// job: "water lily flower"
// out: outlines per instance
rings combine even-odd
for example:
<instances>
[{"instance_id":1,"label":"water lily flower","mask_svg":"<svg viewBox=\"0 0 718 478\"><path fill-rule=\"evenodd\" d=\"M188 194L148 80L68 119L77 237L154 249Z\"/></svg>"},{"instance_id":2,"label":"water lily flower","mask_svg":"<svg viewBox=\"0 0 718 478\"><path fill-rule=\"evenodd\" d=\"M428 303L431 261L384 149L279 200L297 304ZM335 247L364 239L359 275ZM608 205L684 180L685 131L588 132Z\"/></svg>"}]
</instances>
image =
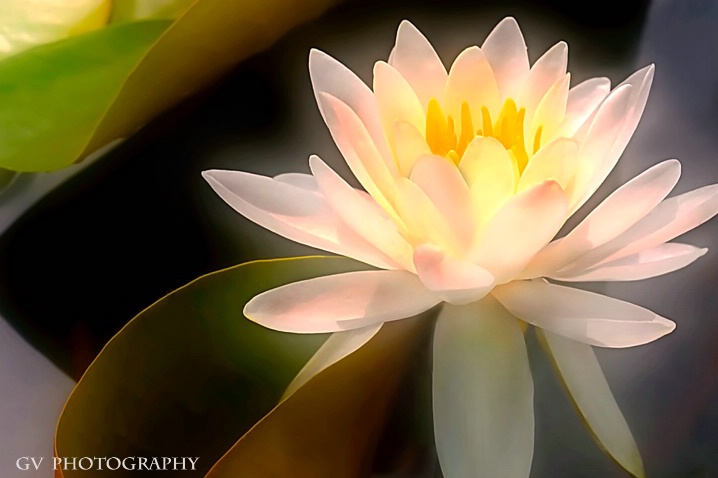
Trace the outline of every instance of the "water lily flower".
<instances>
[{"instance_id":1,"label":"water lily flower","mask_svg":"<svg viewBox=\"0 0 718 478\"><path fill-rule=\"evenodd\" d=\"M437 450L444 477L528 477L534 441L533 388L524 338L527 323L535 326L579 410L601 444L623 467L636 476L645 474L637 447L596 360L592 347L629 347L648 343L672 331L676 324L647 309L609 297L553 282L630 281L662 275L686 266L706 253L706 249L670 241L718 213L718 184L667 198L680 176L680 162L670 159L647 170L614 191L566 235L555 238L566 221L590 198L615 166L643 114L653 76L653 65L639 70L612 90L607 78L593 78L571 87L567 66L567 45L560 41L530 66L523 36L513 17L497 24L481 47L471 46L460 53L448 71L426 38L408 21L401 23L389 60L375 63L372 90L340 63L321 51L310 52L309 68L318 106L335 142L364 191L351 187L316 155L309 159L312 174L285 174L272 178L242 172L213 170L204 172L205 179L230 206L252 221L291 240L366 262L377 269L329 276L289 284L255 296L245 307L246 317L268 328L295 333L334 333L289 387L295 390L317 372L362 346L388 321L404 319L440 305L433 340L433 411Z\"/></svg>"}]
</instances>

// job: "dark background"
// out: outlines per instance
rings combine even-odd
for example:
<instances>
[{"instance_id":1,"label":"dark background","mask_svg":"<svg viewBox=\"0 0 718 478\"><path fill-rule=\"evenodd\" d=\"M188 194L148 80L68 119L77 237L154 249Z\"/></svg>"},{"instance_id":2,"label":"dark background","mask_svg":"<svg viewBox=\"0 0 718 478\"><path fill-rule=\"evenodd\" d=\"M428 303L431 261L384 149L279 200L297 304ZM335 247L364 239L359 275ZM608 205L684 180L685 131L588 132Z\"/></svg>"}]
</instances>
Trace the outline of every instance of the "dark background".
<instances>
[{"instance_id":1,"label":"dark background","mask_svg":"<svg viewBox=\"0 0 718 478\"><path fill-rule=\"evenodd\" d=\"M407 17L428 36L447 65L466 45L481 44L492 27L506 15L516 16L526 37L532 62L557 40L568 41L572 85L592 76L609 76L615 86L636 69L654 61L657 65L656 81L644 119L609 184L625 180L661 160L677 156L684 164L684 178L678 186L680 192L718 180L718 0L693 0L660 2L607 0L600 2L516 1L423 1L344 1L320 18L293 30L269 50L245 61L215 86L163 115L102 159L47 196L0 237L0 311L31 344L76 380L108 339L133 316L159 298L200 275L251 259L308 253L309 249L276 237L239 217L214 195L199 174L209 168L241 169L266 174L306 170L308 154L317 153L341 171L340 158L314 105L306 64L310 47L326 50L369 82L374 61L387 58L398 22ZM601 351L599 356L641 450L650 477L718 477L718 322L716 315L716 252L686 270L639 284L610 286L609 294L631 300L677 321L678 331L653 345L635 350ZM536 388L537 446L532 477L591 477L624 476L595 446L544 361L533 360ZM690 234L684 241L703 246L718 245L716 222Z\"/></svg>"}]
</instances>

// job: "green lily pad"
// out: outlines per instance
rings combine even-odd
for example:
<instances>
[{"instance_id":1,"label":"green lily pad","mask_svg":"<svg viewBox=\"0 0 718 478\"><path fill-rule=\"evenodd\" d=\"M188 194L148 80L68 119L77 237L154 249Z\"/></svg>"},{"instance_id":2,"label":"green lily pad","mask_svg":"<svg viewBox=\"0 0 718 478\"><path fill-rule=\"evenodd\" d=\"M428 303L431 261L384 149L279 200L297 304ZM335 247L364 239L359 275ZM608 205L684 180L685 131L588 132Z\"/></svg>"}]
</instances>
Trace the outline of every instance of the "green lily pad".
<instances>
[{"instance_id":1,"label":"green lily pad","mask_svg":"<svg viewBox=\"0 0 718 478\"><path fill-rule=\"evenodd\" d=\"M288 283L322 275L365 269L365 265L343 258L313 257L248 263L202 277L166 296L133 319L109 342L80 380L69 399L59 421L56 436L56 454L61 457L178 457L200 457L196 470L183 472L181 476L200 477L253 425L274 408L288 384L321 343L325 336L278 333L262 327L245 319L242 314L243 305L257 293ZM64 470L65 478L82 475L82 471ZM124 476L119 470L114 476Z\"/></svg>"},{"instance_id":2,"label":"green lily pad","mask_svg":"<svg viewBox=\"0 0 718 478\"><path fill-rule=\"evenodd\" d=\"M272 0L256 1L197 0L191 5L176 1L167 3L178 8L167 13L178 19L121 23L93 32L27 50L0 62L0 168L28 172L52 171L70 165L117 139L128 137L158 114L215 80L243 59L267 47L292 27L324 11L333 0Z\"/></svg>"}]
</instances>

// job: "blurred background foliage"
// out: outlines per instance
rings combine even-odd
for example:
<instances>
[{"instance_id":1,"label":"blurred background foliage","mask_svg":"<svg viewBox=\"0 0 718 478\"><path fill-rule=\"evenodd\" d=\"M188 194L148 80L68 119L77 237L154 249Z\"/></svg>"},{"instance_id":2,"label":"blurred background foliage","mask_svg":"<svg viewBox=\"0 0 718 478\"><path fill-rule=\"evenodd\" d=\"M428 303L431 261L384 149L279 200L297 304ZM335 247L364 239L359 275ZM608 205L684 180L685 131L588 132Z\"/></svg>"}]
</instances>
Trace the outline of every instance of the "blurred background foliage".
<instances>
[{"instance_id":1,"label":"blurred background foliage","mask_svg":"<svg viewBox=\"0 0 718 478\"><path fill-rule=\"evenodd\" d=\"M309 249L278 238L239 217L214 196L198 174L208 168L240 169L265 174L307 170L306 158L316 152L342 172L341 159L313 103L306 64L310 47L324 49L369 82L374 61L388 57L398 22L407 17L425 33L447 64L465 46L480 43L502 16L515 15L525 33L532 61L558 40L568 41L573 85L591 76L609 76L615 85L641 65L657 62L656 80L644 119L608 185L614 185L664 158L679 157L685 166L678 192L718 181L718 134L718 2L702 0L669 1L627 0L580 2L513 0L468 2L428 0L404 1L346 0L286 33L301 10L289 5L277 10L292 20L275 31L264 24L206 31L201 40L186 33L184 46L141 57L153 68L133 71L76 148L61 161L64 166L118 137L131 137L52 192L0 236L0 311L22 336L71 377L78 379L106 342L131 318L156 300L201 275L248 260L311 253ZM715 271L718 263L713 252L691 268L641 284L622 285L610 294L632 300L678 321L677 332L648 347L598 354L642 452L649 476L660 478L718 476L718 358L714 345L718 332ZM600 477L625 476L595 447L545 361L531 360L536 384L537 447L532 477L573 476ZM716 221L694 232L687 241L703 246L718 246ZM127 2L110 31L138 24L132 2ZM390 415L399 430L418 426L420 410ZM242 41L243 53L230 62L226 57L230 41ZM421 398L421 378L399 393ZM225 53L210 56L202 55L204 42L212 42ZM157 0L158 10L169 26L178 12L164 9ZM197 58L182 63L185 48L196 48ZM382 439L383 444L402 440L389 431ZM541 355L534 341L528 341L532 359ZM185 70L165 69L167 61L180 63ZM391 463L412 461L387 452ZM414 377L427 372L418 359ZM198 65L211 65L216 69L210 76ZM0 151L0 166L14 164L1 159L11 153ZM53 147L32 144L46 155ZM7 118L0 103L0 125ZM138 133L130 134L153 117ZM46 161L60 161L50 153Z\"/></svg>"}]
</instances>

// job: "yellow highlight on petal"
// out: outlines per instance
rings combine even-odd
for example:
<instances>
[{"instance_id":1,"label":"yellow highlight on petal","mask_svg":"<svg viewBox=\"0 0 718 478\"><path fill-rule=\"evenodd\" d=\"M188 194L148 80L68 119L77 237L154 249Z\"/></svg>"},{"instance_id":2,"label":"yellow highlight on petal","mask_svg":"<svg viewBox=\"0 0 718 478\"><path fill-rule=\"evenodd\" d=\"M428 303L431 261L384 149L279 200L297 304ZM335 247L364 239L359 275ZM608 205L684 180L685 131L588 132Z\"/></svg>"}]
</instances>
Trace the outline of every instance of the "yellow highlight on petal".
<instances>
[{"instance_id":1,"label":"yellow highlight on petal","mask_svg":"<svg viewBox=\"0 0 718 478\"><path fill-rule=\"evenodd\" d=\"M505 101L494 123L489 110L486 106L481 106L481 128L475 130L470 108L467 102L461 103L460 121L457 125L452 117L445 115L437 99L432 97L428 104L426 116L426 141L432 153L446 158L458 165L468 145L476 136L491 137L495 138L505 147L513 161L518 176L524 172L529 160L529 152L526 148L526 142L524 136L525 108L518 108L514 100L510 98ZM542 128L540 126L533 141L531 155L535 154L540 149Z\"/></svg>"}]
</instances>

